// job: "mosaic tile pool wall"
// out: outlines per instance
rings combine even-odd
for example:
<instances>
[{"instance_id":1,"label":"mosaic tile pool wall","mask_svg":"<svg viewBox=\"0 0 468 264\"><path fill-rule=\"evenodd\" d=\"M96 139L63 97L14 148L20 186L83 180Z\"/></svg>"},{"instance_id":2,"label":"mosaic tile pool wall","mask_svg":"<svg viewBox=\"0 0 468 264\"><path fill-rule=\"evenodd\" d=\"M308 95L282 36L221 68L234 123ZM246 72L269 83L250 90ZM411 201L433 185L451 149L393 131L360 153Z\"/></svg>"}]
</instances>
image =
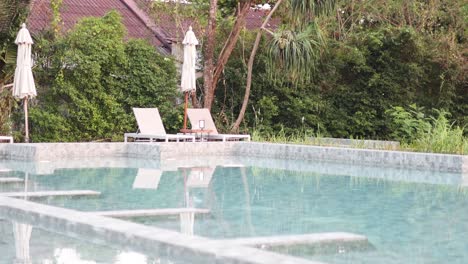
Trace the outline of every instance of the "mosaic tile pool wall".
<instances>
[{"instance_id":1,"label":"mosaic tile pool wall","mask_svg":"<svg viewBox=\"0 0 468 264\"><path fill-rule=\"evenodd\" d=\"M193 157L202 156L237 156L262 157L284 159L317 160L336 161L345 163L375 165L381 167L395 167L461 173L468 173L468 156L394 151L311 146L305 145L280 144L247 142L192 142L183 143L63 143L13 144L0 144L0 158L7 159L48 161L59 159L93 157L128 157L154 159L174 159L178 157L189 156Z\"/></svg>"}]
</instances>

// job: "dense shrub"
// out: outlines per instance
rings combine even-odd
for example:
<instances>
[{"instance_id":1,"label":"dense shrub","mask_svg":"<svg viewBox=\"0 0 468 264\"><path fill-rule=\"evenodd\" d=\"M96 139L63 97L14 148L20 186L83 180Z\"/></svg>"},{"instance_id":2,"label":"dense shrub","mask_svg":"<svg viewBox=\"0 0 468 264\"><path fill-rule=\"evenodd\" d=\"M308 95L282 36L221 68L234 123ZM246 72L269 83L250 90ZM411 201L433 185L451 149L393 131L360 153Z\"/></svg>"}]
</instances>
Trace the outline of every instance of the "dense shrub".
<instances>
[{"instance_id":1,"label":"dense shrub","mask_svg":"<svg viewBox=\"0 0 468 264\"><path fill-rule=\"evenodd\" d=\"M113 11L101 18L86 18L79 22L76 27L63 38L50 41L46 37L37 41L38 51L37 68L35 72L38 84L38 103L30 110L31 138L34 142L47 141L79 141L102 140L121 140L124 132L135 131L136 126L131 107L157 107L172 117L174 99L177 94L176 70L173 61L158 54L154 47L141 40L132 40L125 42L125 30L119 14Z\"/></svg>"},{"instance_id":2,"label":"dense shrub","mask_svg":"<svg viewBox=\"0 0 468 264\"><path fill-rule=\"evenodd\" d=\"M421 34L410 27L398 27L386 26L363 29L344 40L329 39L327 51L320 62L317 76L308 83L297 85L271 79L264 65L266 54L263 47L257 56L249 108L246 115L247 127L254 127L258 133L263 133L267 136L279 131L288 135L311 131L325 136L384 139L396 139L410 142L415 134L411 133L403 136L392 122L392 117L386 113L395 106L408 107L414 103L426 109L438 108L445 109L452 114L450 120L457 121L457 125L463 126L467 113L468 91L463 92L463 86L453 79L459 72L448 73L444 71L443 63L434 54L429 52L431 45ZM224 78L218 86L223 88L218 91L217 98L224 98L217 101L215 113L220 109L226 111L227 116L236 115L242 99L240 94L244 85L240 77L245 71L245 58L241 57L244 46L240 46L226 68ZM459 90L450 89L434 91L438 87L451 85Z\"/></svg>"},{"instance_id":3,"label":"dense shrub","mask_svg":"<svg viewBox=\"0 0 468 264\"><path fill-rule=\"evenodd\" d=\"M466 154L468 153L468 138L464 136L464 127L460 127L450 122L448 118L450 114L443 110L433 110L433 115L427 115L423 112L423 108L413 105L408 109L401 107L395 107L387 111L392 120L393 132L392 136L403 143L403 146L416 151L428 152Z\"/></svg>"}]
</instances>

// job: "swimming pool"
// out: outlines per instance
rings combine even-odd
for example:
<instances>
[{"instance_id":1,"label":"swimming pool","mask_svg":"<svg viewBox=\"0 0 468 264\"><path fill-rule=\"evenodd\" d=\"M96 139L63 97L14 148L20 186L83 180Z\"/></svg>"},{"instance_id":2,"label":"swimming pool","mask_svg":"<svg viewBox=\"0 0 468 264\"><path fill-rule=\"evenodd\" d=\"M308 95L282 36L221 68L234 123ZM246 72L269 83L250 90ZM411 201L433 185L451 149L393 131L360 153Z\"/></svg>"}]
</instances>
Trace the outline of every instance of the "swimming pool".
<instances>
[{"instance_id":1,"label":"swimming pool","mask_svg":"<svg viewBox=\"0 0 468 264\"><path fill-rule=\"evenodd\" d=\"M37 191L87 189L101 192L100 196L73 198L43 198L33 200L41 203L84 211L98 211L167 208L195 208L207 210L184 219L178 214L154 217L129 218L134 222L175 230L191 235L225 240L243 237L258 237L330 232L348 232L367 236L370 245L360 248L334 247L330 249L288 248L282 250L308 259L335 263L465 263L468 259L468 195L465 178L462 174L374 167L294 160L281 160L246 157L204 157L202 161L191 159L166 160L159 162L143 161L139 159L120 158L87 167L85 163L79 161L75 167L70 160L55 164L23 163L15 161L15 167L34 168L26 170L28 179L27 189ZM11 184L1 185L2 191L24 191L25 184ZM25 178L26 173L21 171L10 171L0 176ZM12 167L11 161L3 161L3 167Z\"/></svg>"}]
</instances>

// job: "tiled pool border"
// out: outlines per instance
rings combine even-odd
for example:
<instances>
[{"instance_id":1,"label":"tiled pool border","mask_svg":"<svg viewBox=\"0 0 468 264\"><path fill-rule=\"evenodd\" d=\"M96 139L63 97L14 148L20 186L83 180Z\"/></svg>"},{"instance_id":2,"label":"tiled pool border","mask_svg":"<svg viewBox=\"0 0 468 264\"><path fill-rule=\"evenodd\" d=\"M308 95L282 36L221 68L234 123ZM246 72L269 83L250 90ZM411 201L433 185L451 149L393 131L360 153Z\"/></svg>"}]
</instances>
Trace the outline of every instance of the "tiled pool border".
<instances>
[{"instance_id":1,"label":"tiled pool border","mask_svg":"<svg viewBox=\"0 0 468 264\"><path fill-rule=\"evenodd\" d=\"M416 169L458 173L468 173L468 155L457 155L377 150L301 145L248 142L189 142L177 143L70 143L0 144L0 159L26 160L33 161L48 161L62 159L100 157L125 157L142 158L158 160L173 159L180 157L196 157L205 155L216 156L229 156L258 157L284 159L334 161L342 163Z\"/></svg>"},{"instance_id":2,"label":"tiled pool border","mask_svg":"<svg viewBox=\"0 0 468 264\"><path fill-rule=\"evenodd\" d=\"M317 160L336 161L342 163L349 163L363 165L374 165L388 167L429 170L438 171L460 173L468 173L468 155L457 155L396 151L333 147L329 147L302 145L259 143L251 142L244 145L239 145L239 151L235 154L241 155L261 157L287 159Z\"/></svg>"}]
</instances>

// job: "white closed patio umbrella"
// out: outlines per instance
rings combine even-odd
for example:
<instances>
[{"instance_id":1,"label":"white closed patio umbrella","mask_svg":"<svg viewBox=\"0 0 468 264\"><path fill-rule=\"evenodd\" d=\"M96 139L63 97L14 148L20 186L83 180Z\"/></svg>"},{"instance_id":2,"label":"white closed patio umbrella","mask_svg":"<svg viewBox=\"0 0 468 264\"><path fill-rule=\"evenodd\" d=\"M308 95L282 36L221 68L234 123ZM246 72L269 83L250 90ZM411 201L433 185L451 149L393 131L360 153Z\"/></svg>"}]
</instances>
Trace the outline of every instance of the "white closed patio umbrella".
<instances>
[{"instance_id":1,"label":"white closed patio umbrella","mask_svg":"<svg viewBox=\"0 0 468 264\"><path fill-rule=\"evenodd\" d=\"M22 99L24 103L25 121L25 142L29 142L28 114L28 99L37 96L36 89L32 72L32 66L31 47L33 43L32 39L29 32L26 28L26 25L23 23L15 41L18 46L17 58L17 62L15 72L13 87L13 96L17 98Z\"/></svg>"},{"instance_id":2,"label":"white closed patio umbrella","mask_svg":"<svg viewBox=\"0 0 468 264\"><path fill-rule=\"evenodd\" d=\"M182 68L181 86L181 90L185 95L184 120L183 130L187 128L187 117L188 95L189 91L193 93L196 91L196 60L197 56L196 49L196 45L198 45L198 41L193 31L191 25L186 33L184 39L182 43L184 46L184 58Z\"/></svg>"}]
</instances>

